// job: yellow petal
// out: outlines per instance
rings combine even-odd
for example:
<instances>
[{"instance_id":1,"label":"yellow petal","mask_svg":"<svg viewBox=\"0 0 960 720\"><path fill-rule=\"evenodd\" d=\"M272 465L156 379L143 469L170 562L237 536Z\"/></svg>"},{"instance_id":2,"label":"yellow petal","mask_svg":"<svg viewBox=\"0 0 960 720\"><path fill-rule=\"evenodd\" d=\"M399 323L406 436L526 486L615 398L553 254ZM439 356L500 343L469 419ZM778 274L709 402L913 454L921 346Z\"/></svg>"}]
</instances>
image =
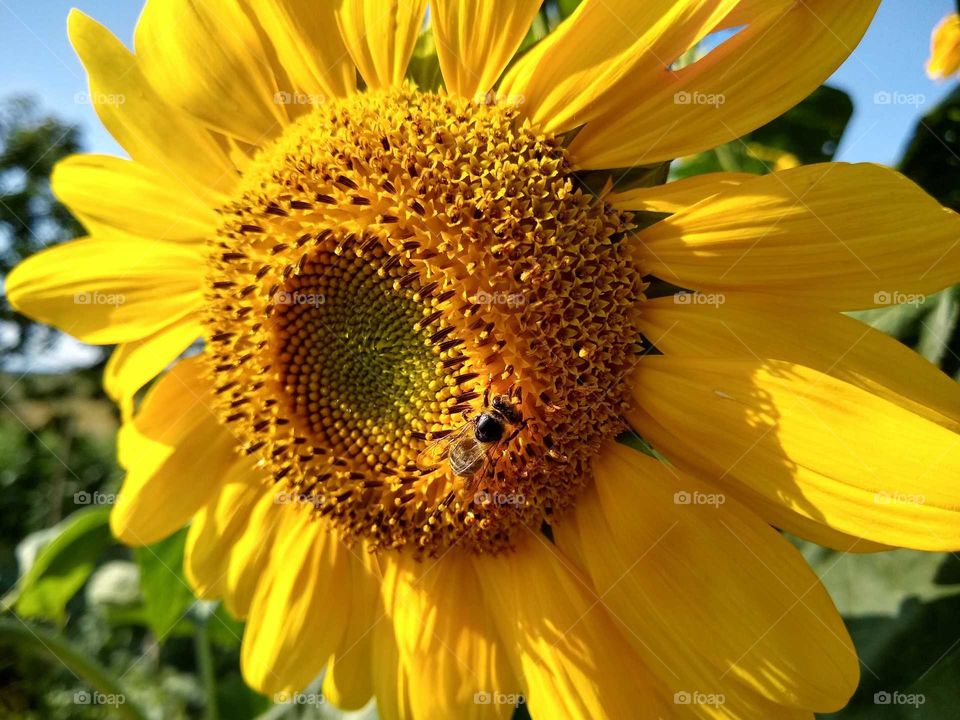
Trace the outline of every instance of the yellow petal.
<instances>
[{"instance_id":1,"label":"yellow petal","mask_svg":"<svg viewBox=\"0 0 960 720\"><path fill-rule=\"evenodd\" d=\"M90 99L102 123L133 160L179 178L212 206L216 206L221 193L229 193L236 183L237 171L223 147L196 121L163 101L144 76L138 60L105 28L77 10L71 10L68 21L70 40L88 74Z\"/></svg>"},{"instance_id":2,"label":"yellow petal","mask_svg":"<svg viewBox=\"0 0 960 720\"><path fill-rule=\"evenodd\" d=\"M210 499L221 485L226 472L236 460L236 440L218 422L210 407L210 384L205 372L202 358L192 358L180 362L151 388L135 418L122 426L118 436L118 455L127 473L110 518L111 528L115 536L128 545L141 545L153 543L178 530Z\"/></svg>"},{"instance_id":3,"label":"yellow petal","mask_svg":"<svg viewBox=\"0 0 960 720\"><path fill-rule=\"evenodd\" d=\"M257 29L238 0L148 0L135 30L135 48L139 64L150 83L168 104L182 109L216 129L257 147L274 136L289 122L285 104L277 101L281 86L273 72L269 54Z\"/></svg>"},{"instance_id":4,"label":"yellow petal","mask_svg":"<svg viewBox=\"0 0 960 720\"><path fill-rule=\"evenodd\" d=\"M402 84L408 63L415 47L417 36L423 24L426 8L426 0L341 0L337 12L337 19L342 37L362 77L370 88L398 87Z\"/></svg>"},{"instance_id":5,"label":"yellow petal","mask_svg":"<svg viewBox=\"0 0 960 720\"><path fill-rule=\"evenodd\" d=\"M524 38L540 7L540 0L487 0L480 2L457 0L434 0L431 5L431 21L436 42L438 56L447 90L472 99L479 93L485 93L492 88Z\"/></svg>"},{"instance_id":6,"label":"yellow petal","mask_svg":"<svg viewBox=\"0 0 960 720\"><path fill-rule=\"evenodd\" d=\"M215 234L219 220L212 207L204 203L190 188L174 177L139 163L114 157L98 155L75 155L57 163L51 177L52 191L90 231L100 237L108 236L116 229L127 235L174 241L200 242Z\"/></svg>"},{"instance_id":7,"label":"yellow petal","mask_svg":"<svg viewBox=\"0 0 960 720\"><path fill-rule=\"evenodd\" d=\"M291 509L287 503L279 501L286 496L275 491L267 491L251 510L247 525L230 550L227 560L226 583L224 589L224 604L233 616L239 618L247 617L255 593L270 561L272 547L277 533Z\"/></svg>"},{"instance_id":8,"label":"yellow petal","mask_svg":"<svg viewBox=\"0 0 960 720\"><path fill-rule=\"evenodd\" d=\"M735 19L726 20L724 27L746 26L695 63L675 71L666 67L674 58L664 58L656 73L647 73L643 80L619 85L610 95L611 108L585 126L568 148L578 166L588 170L654 163L693 154L735 139L777 117L810 94L841 64L857 45L879 5L879 0L812 0L775 4L762 0L752 0L738 5Z\"/></svg>"},{"instance_id":9,"label":"yellow petal","mask_svg":"<svg viewBox=\"0 0 960 720\"><path fill-rule=\"evenodd\" d=\"M35 254L20 263L6 278L6 294L14 308L36 320L52 325L85 342L93 344L123 343L142 339L163 329L174 319L180 318L202 305L203 271L202 256L188 246L134 237L82 238L61 244Z\"/></svg>"},{"instance_id":10,"label":"yellow petal","mask_svg":"<svg viewBox=\"0 0 960 720\"><path fill-rule=\"evenodd\" d=\"M361 557L350 555L349 619L344 630L344 635L329 664L323 682L323 695L336 707L347 710L357 710L365 706L374 693L373 677L374 625L379 622L387 624L379 597L381 579L375 572L373 556L364 549L359 551Z\"/></svg>"},{"instance_id":11,"label":"yellow petal","mask_svg":"<svg viewBox=\"0 0 960 720\"><path fill-rule=\"evenodd\" d=\"M342 636L349 609L340 590L349 582L349 564L344 554L350 552L324 522L315 520L307 510L293 506L284 506L285 518L278 531L267 567L255 593L248 617L241 650L241 668L246 682L261 693L270 694L300 691L316 678L332 656Z\"/></svg>"},{"instance_id":12,"label":"yellow petal","mask_svg":"<svg viewBox=\"0 0 960 720\"><path fill-rule=\"evenodd\" d=\"M112 353L104 371L104 390L120 406L124 420L129 419L133 409L133 403L136 393L173 362L196 340L202 335L203 329L197 314L191 313L142 339L119 345Z\"/></svg>"},{"instance_id":13,"label":"yellow petal","mask_svg":"<svg viewBox=\"0 0 960 720\"><path fill-rule=\"evenodd\" d=\"M187 537L184 558L185 574L197 596L206 599L222 598L225 594L227 570L231 550L248 526L250 515L259 500L268 492L266 486L260 483L247 458L239 458L226 473L221 486L210 500L193 517Z\"/></svg>"},{"instance_id":14,"label":"yellow petal","mask_svg":"<svg viewBox=\"0 0 960 720\"><path fill-rule=\"evenodd\" d=\"M410 705L416 718L426 720L497 718L511 718L515 702L476 702L487 695L498 700L504 695L519 696L520 688L513 675L490 613L484 603L479 580L469 556L451 553L436 561L417 562L409 554L397 554L388 557L384 568L383 597L385 609L393 623L400 658L408 676Z\"/></svg>"},{"instance_id":15,"label":"yellow petal","mask_svg":"<svg viewBox=\"0 0 960 720\"><path fill-rule=\"evenodd\" d=\"M607 199L612 206L625 210L665 213L677 213L708 198L711 198L723 191L736 187L757 176L747 173L724 172L726 173L710 173L682 179L659 186L630 189L626 191L611 193Z\"/></svg>"},{"instance_id":16,"label":"yellow petal","mask_svg":"<svg viewBox=\"0 0 960 720\"><path fill-rule=\"evenodd\" d=\"M596 485L577 504L576 519L588 568L609 609L630 628L635 648L652 663L658 659L680 677L677 689L697 675L707 685L697 688L700 692L723 694L727 675L774 702L822 712L839 710L855 690L859 677L856 653L840 617L824 588L796 549L755 515L719 490L622 445L611 443L603 449L595 465ZM702 641L705 628L709 628L709 642ZM662 675L669 684L671 672Z\"/></svg>"},{"instance_id":17,"label":"yellow petal","mask_svg":"<svg viewBox=\"0 0 960 720\"><path fill-rule=\"evenodd\" d=\"M277 54L279 66L283 68L298 92L307 100L321 100L320 94L330 97L345 97L356 90L356 70L339 35L336 23L335 3L309 0L250 0L249 5Z\"/></svg>"},{"instance_id":18,"label":"yellow petal","mask_svg":"<svg viewBox=\"0 0 960 720\"><path fill-rule=\"evenodd\" d=\"M819 520L796 512L778 499L763 495L744 485L720 482L726 491L743 503L772 526L825 547L842 552L857 553L870 553L889 550L890 546L868 541L842 532L823 523ZM721 477L724 471L716 469L714 464L696 449L684 444L649 415L641 410L633 409L627 414L630 424L642 434L643 438L673 465L687 473L699 477ZM703 470L712 466L713 470Z\"/></svg>"},{"instance_id":19,"label":"yellow petal","mask_svg":"<svg viewBox=\"0 0 960 720\"><path fill-rule=\"evenodd\" d=\"M912 301L960 280L960 219L899 173L876 165L831 163L803 167L752 179L676 214L635 235L636 251L647 272L680 286L718 293L744 291L774 294L833 309L848 310Z\"/></svg>"},{"instance_id":20,"label":"yellow petal","mask_svg":"<svg viewBox=\"0 0 960 720\"><path fill-rule=\"evenodd\" d=\"M708 458L700 472L723 485L744 487L803 516L848 534L888 545L930 550L953 550L960 546L960 491L954 482L960 471L960 436L856 385L808 367L780 360L689 358L660 356L645 358L635 371L633 393L636 403L672 436L666 455L683 455L685 446L692 450L687 459ZM646 435L643 424L636 430Z\"/></svg>"},{"instance_id":21,"label":"yellow petal","mask_svg":"<svg viewBox=\"0 0 960 720\"><path fill-rule=\"evenodd\" d=\"M641 331L665 354L672 357L769 358L793 362L829 375L897 404L920 416L960 433L960 386L936 367L898 341L851 318L832 311L796 305L782 299L763 295L729 294L720 305L696 304L693 297L673 296L648 301L639 320Z\"/></svg>"},{"instance_id":22,"label":"yellow petal","mask_svg":"<svg viewBox=\"0 0 960 720\"><path fill-rule=\"evenodd\" d=\"M643 717L668 717L672 715L662 703L657 685L643 661L633 652L622 635L620 626L608 614L602 602L582 576L559 551L545 539L530 533L514 552L493 557L479 556L475 561L488 610L508 651L512 666L523 683L527 703L532 717L602 720L636 717L638 708L642 708Z\"/></svg>"},{"instance_id":23,"label":"yellow petal","mask_svg":"<svg viewBox=\"0 0 960 720\"><path fill-rule=\"evenodd\" d=\"M583 124L624 101L624 95L635 99L638 88L655 79L684 52L714 29L740 0L585 0L570 17L515 64L507 74L500 89L505 95L525 98L523 108L535 123L552 132L564 132ZM768 1L766 5L783 6L783 0Z\"/></svg>"},{"instance_id":24,"label":"yellow petal","mask_svg":"<svg viewBox=\"0 0 960 720\"><path fill-rule=\"evenodd\" d=\"M373 654L373 674L378 716L379 720L410 720L414 718L409 702L408 678L401 661L391 622L385 616L374 623L372 631L373 644L376 650Z\"/></svg>"},{"instance_id":25,"label":"yellow petal","mask_svg":"<svg viewBox=\"0 0 960 720\"><path fill-rule=\"evenodd\" d=\"M930 55L926 68L928 76L932 79L945 79L956 73L960 67L960 15L952 13L944 17L932 32Z\"/></svg>"}]
</instances>

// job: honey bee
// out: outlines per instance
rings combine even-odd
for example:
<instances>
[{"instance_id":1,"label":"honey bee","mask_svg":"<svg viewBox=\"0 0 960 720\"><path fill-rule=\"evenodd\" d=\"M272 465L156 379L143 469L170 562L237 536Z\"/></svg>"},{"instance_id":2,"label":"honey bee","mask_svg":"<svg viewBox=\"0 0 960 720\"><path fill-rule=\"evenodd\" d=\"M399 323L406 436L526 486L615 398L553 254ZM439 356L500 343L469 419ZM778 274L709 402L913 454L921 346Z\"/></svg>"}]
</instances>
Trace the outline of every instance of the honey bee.
<instances>
[{"instance_id":1,"label":"honey bee","mask_svg":"<svg viewBox=\"0 0 960 720\"><path fill-rule=\"evenodd\" d=\"M496 457L497 450L502 448L516 437L526 424L521 414L511 403L507 396L497 395L488 404L489 388L484 395L484 410L468 420L458 429L428 445L417 457L416 464L421 471L429 471L437 468L444 460L448 461L453 474L464 479L464 488L468 496L475 491Z\"/></svg>"}]
</instances>

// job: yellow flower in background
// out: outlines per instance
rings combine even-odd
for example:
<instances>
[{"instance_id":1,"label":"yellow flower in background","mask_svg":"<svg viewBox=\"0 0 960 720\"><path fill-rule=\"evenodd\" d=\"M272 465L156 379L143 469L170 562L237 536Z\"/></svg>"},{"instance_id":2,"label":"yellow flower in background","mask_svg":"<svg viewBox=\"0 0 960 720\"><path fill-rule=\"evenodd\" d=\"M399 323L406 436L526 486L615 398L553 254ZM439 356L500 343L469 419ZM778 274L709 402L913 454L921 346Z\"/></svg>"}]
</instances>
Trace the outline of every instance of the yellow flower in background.
<instances>
[{"instance_id":1,"label":"yellow flower in background","mask_svg":"<svg viewBox=\"0 0 960 720\"><path fill-rule=\"evenodd\" d=\"M931 48L926 70L928 75L932 79L945 79L957 73L960 68L960 15L953 13L944 17L933 30L931 37Z\"/></svg>"},{"instance_id":2,"label":"yellow flower in background","mask_svg":"<svg viewBox=\"0 0 960 720\"><path fill-rule=\"evenodd\" d=\"M960 280L960 220L903 177L876 165L817 164L758 177L726 173L594 196L580 180L585 172L615 181L629 168L666 162L732 140L784 112L820 85L859 42L878 1L587 0L560 27L505 71L540 6L539 0L431 1L429 14L446 89L422 92L404 78L426 10L426 1L150 0L135 32L135 54L79 11L70 14L69 35L88 72L97 113L132 159L82 155L58 165L53 187L90 233L23 262L6 280L15 307L90 343L116 344L104 383L124 411L118 451L127 476L111 519L115 534L130 545L152 543L190 523L185 570L199 597L220 599L246 623L241 660L247 682L265 694L299 691L325 670L323 694L340 707L357 708L376 696L381 718L509 717L521 695L535 718L806 718L842 707L858 684L858 659L833 603L800 555L773 527L840 550L958 549L960 389L901 344L841 314L932 293ZM712 32L740 30L691 65L670 65ZM643 436L662 461L614 441L631 430Z\"/></svg>"}]
</instances>

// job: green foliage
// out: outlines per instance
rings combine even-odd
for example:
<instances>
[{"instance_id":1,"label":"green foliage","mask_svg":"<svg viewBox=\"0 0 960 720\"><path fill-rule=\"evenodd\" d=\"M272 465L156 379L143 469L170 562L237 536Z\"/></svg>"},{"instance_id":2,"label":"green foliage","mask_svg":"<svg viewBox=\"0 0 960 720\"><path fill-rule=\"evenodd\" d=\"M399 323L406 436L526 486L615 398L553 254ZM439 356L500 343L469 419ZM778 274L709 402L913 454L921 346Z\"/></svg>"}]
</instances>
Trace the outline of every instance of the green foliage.
<instances>
[{"instance_id":1,"label":"green foliage","mask_svg":"<svg viewBox=\"0 0 960 720\"><path fill-rule=\"evenodd\" d=\"M0 273L4 276L23 258L52 243L79 235L82 229L66 208L55 199L50 190L49 178L54 165L65 156L78 152L80 144L79 129L50 116L42 114L31 98L17 97L0 104ZM31 343L47 346L54 336L51 331L16 314L4 300L0 313L0 321L14 324L18 331L17 339L6 351L21 352Z\"/></svg>"},{"instance_id":2,"label":"green foliage","mask_svg":"<svg viewBox=\"0 0 960 720\"><path fill-rule=\"evenodd\" d=\"M39 552L32 566L22 577L17 588L16 611L21 617L50 619L61 623L65 620L67 603L88 579L102 553L113 541L108 527L109 507L95 507L78 511L54 528L56 534Z\"/></svg>"},{"instance_id":3,"label":"green foliage","mask_svg":"<svg viewBox=\"0 0 960 720\"><path fill-rule=\"evenodd\" d=\"M184 620L195 599L182 570L186 529L153 545L135 549L134 555L140 570L141 587L144 599L144 619L157 639L162 642Z\"/></svg>"},{"instance_id":4,"label":"green foliage","mask_svg":"<svg viewBox=\"0 0 960 720\"><path fill-rule=\"evenodd\" d=\"M960 86L957 86L943 102L919 120L898 168L946 206L960 211L960 140Z\"/></svg>"}]
</instances>

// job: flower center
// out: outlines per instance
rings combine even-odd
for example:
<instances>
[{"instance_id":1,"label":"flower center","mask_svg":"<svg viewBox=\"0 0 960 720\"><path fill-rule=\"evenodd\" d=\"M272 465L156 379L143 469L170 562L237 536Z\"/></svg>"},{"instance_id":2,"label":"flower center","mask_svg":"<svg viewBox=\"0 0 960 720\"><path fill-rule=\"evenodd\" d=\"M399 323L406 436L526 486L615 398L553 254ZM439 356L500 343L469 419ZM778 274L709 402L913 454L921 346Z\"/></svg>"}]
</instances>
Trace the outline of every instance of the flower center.
<instances>
[{"instance_id":1,"label":"flower center","mask_svg":"<svg viewBox=\"0 0 960 720\"><path fill-rule=\"evenodd\" d=\"M602 441L620 432L627 394L623 378L635 361L635 314L645 286L619 239L630 227L628 217L577 186L561 142L532 128L514 108L404 89L359 94L320 106L293 124L276 143L262 150L245 176L237 199L222 209L223 225L209 247L207 337L219 413L270 481L282 484L286 496L336 526L346 540L362 539L376 550L406 546L434 555L456 546L494 553L510 547L517 531L536 531L568 508L590 476L590 461Z\"/></svg>"}]
</instances>

